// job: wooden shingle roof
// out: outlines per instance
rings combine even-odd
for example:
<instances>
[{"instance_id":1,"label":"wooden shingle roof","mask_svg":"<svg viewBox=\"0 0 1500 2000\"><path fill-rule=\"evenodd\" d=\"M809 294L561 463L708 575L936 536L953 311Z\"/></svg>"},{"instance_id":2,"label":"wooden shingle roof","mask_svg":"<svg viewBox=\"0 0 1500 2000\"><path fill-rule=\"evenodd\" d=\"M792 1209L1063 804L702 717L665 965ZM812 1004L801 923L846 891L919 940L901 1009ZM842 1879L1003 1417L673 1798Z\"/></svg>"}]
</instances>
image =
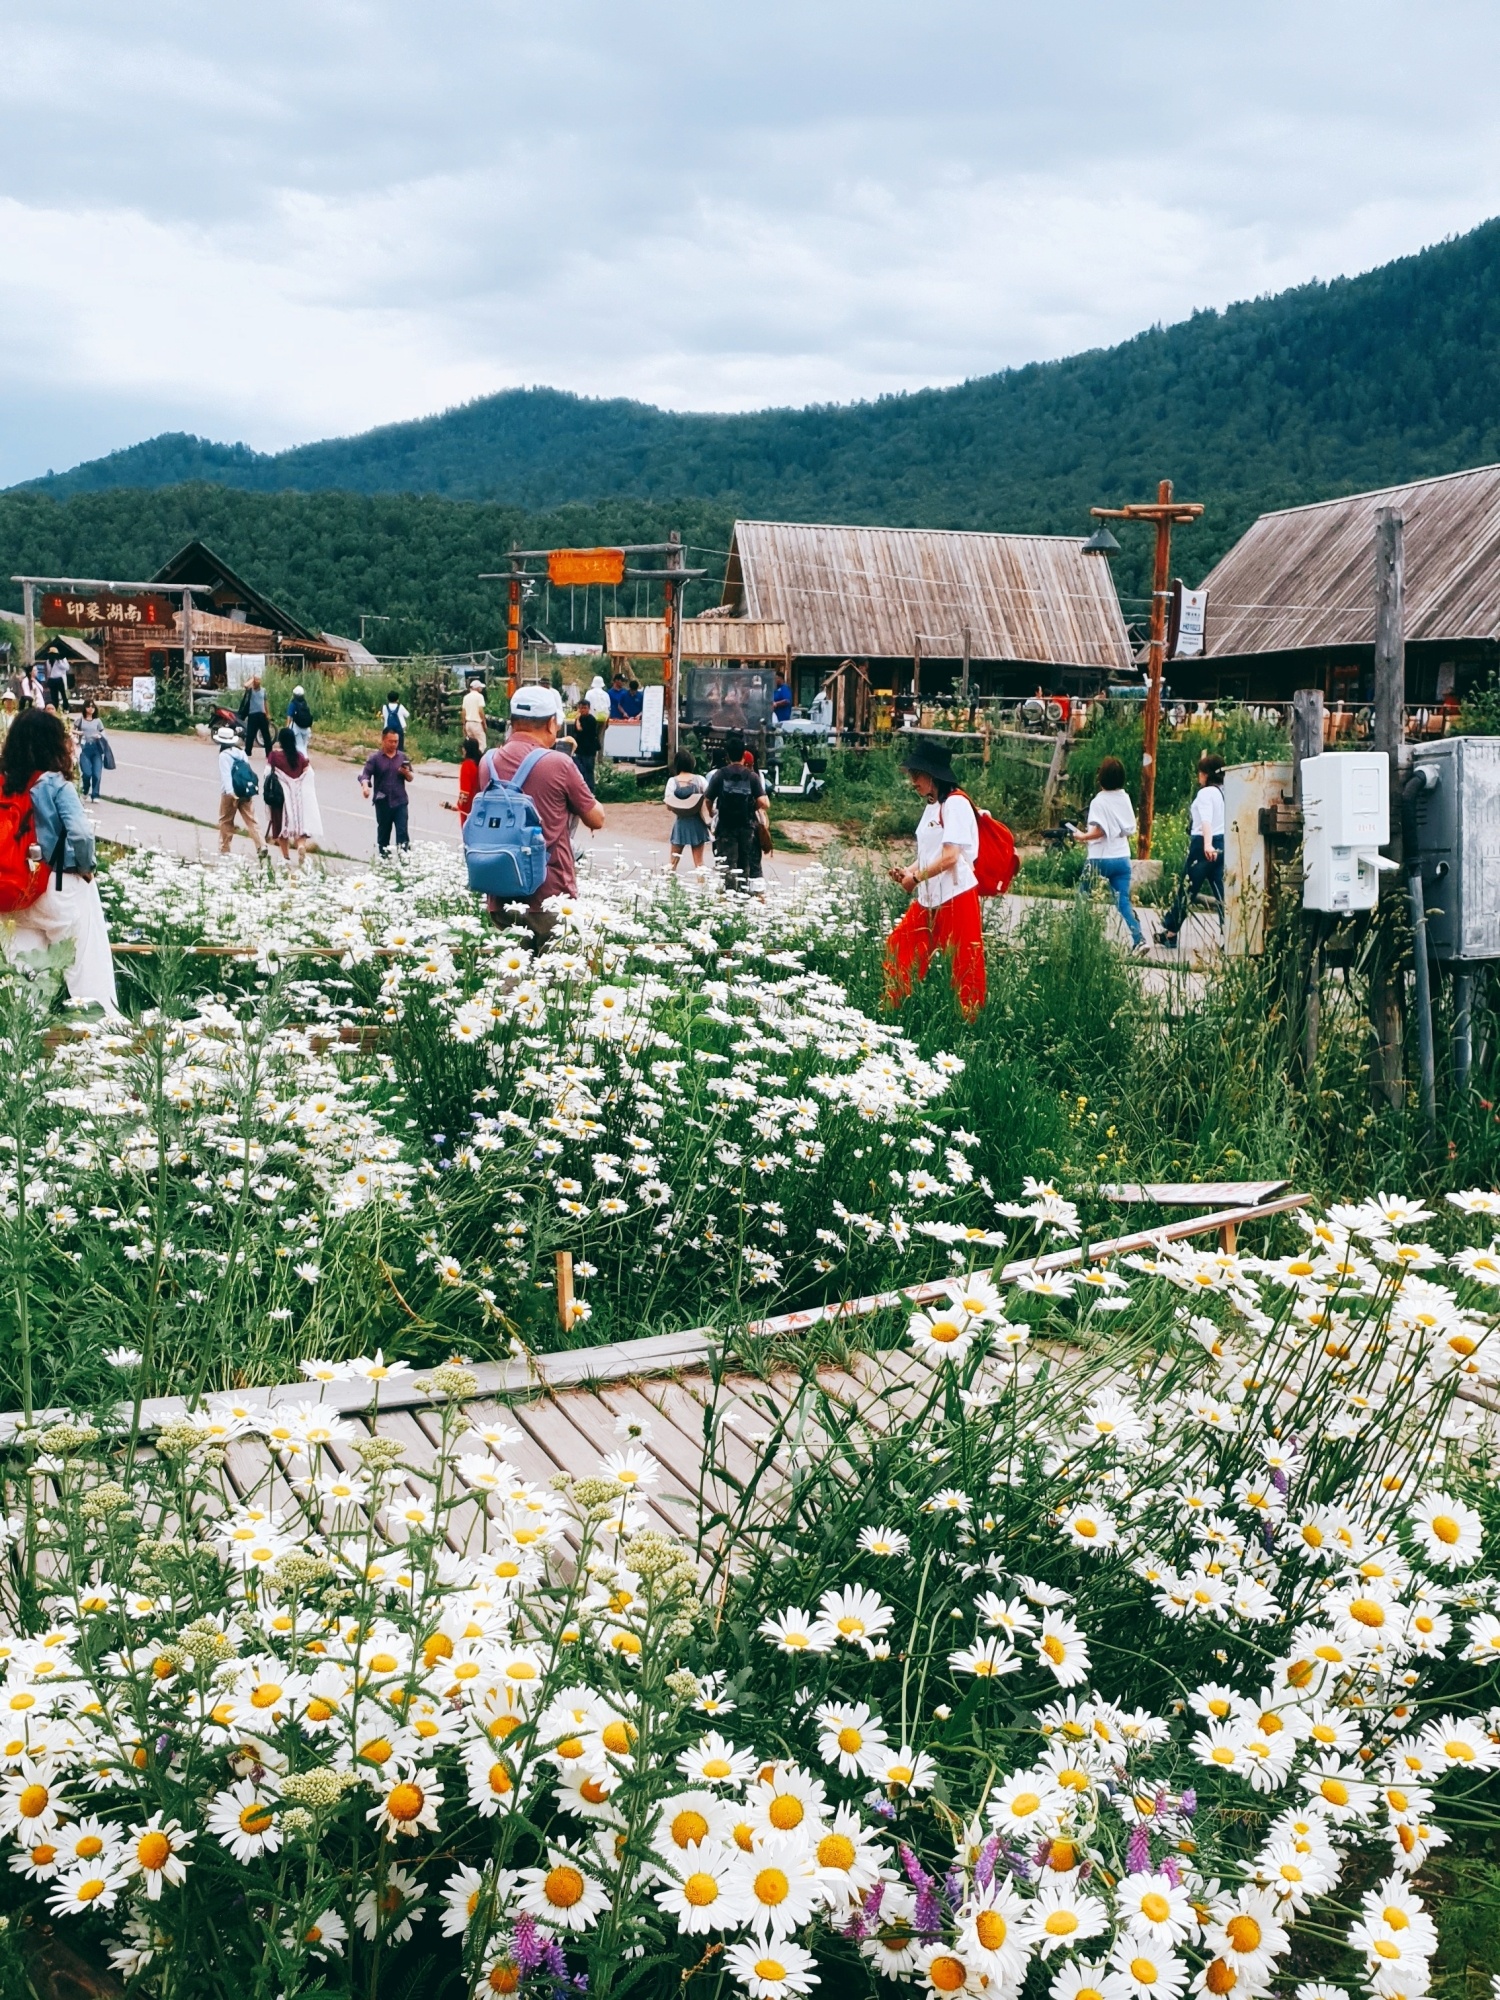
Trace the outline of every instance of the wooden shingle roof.
<instances>
[{"instance_id":1,"label":"wooden shingle roof","mask_svg":"<svg viewBox=\"0 0 1500 2000\"><path fill-rule=\"evenodd\" d=\"M969 627L972 659L1088 666L1126 674L1131 668L1130 644L1107 560L1083 554L1080 538L741 521L735 525L724 589L724 603L745 618L786 622L794 655L842 658L910 658L918 636L928 656L958 657L964 626Z\"/></svg>"},{"instance_id":2,"label":"wooden shingle roof","mask_svg":"<svg viewBox=\"0 0 1500 2000\"><path fill-rule=\"evenodd\" d=\"M1500 638L1500 466L1490 466L1263 515L1203 580L1207 593L1206 654L1222 657L1374 642L1374 547L1375 516L1388 507L1403 517L1405 557L1405 634L1408 641Z\"/></svg>"}]
</instances>

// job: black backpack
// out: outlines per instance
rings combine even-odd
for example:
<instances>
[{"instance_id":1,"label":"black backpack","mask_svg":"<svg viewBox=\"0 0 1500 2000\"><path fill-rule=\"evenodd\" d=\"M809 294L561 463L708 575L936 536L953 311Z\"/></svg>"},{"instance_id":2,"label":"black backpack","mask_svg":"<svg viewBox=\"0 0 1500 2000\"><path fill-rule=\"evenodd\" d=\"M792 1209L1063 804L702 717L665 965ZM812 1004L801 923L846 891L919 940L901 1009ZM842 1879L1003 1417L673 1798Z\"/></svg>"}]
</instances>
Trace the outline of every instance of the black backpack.
<instances>
[{"instance_id":1,"label":"black backpack","mask_svg":"<svg viewBox=\"0 0 1500 2000\"><path fill-rule=\"evenodd\" d=\"M722 768L718 774L719 780L716 800L719 830L727 832L747 831L752 825L759 792L756 774L743 764L734 764Z\"/></svg>"},{"instance_id":2,"label":"black backpack","mask_svg":"<svg viewBox=\"0 0 1500 2000\"><path fill-rule=\"evenodd\" d=\"M296 728L303 729L310 729L314 718L304 697L295 697L290 709L289 718Z\"/></svg>"},{"instance_id":3,"label":"black backpack","mask_svg":"<svg viewBox=\"0 0 1500 2000\"><path fill-rule=\"evenodd\" d=\"M274 812L283 808L285 801L285 791L274 768L268 768L263 782L262 797L267 808Z\"/></svg>"}]
</instances>

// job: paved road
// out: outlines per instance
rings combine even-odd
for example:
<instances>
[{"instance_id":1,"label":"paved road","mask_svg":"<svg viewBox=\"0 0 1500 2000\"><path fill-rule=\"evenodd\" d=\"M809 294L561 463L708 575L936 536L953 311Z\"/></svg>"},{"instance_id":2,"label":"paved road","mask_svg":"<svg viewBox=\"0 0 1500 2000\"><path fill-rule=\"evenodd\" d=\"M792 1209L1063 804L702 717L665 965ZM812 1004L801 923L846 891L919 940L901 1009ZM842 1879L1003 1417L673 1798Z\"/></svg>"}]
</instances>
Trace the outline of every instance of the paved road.
<instances>
[{"instance_id":1,"label":"paved road","mask_svg":"<svg viewBox=\"0 0 1500 2000\"><path fill-rule=\"evenodd\" d=\"M93 808L100 834L127 845L149 845L190 858L209 858L218 854L219 783L216 746L196 735L171 735L119 730L110 734L118 768L104 777L104 798ZM315 750L313 758L319 804L325 827L325 864L339 871L366 865L375 855L374 811L359 792L357 765ZM621 862L637 866L666 865L668 816L659 802L647 801L605 805L606 825L601 833L585 835L593 868L606 870ZM414 840L458 847L458 819L447 807L457 796L457 766L430 761L419 766L410 787L410 831ZM781 881L811 862L834 829L796 824L789 831L808 845L808 853L776 853L765 862L768 878ZM236 833L233 851L248 856L252 845L242 831ZM264 827L267 812L256 802L257 823ZM255 758L257 772L264 772L264 755Z\"/></svg>"}]
</instances>

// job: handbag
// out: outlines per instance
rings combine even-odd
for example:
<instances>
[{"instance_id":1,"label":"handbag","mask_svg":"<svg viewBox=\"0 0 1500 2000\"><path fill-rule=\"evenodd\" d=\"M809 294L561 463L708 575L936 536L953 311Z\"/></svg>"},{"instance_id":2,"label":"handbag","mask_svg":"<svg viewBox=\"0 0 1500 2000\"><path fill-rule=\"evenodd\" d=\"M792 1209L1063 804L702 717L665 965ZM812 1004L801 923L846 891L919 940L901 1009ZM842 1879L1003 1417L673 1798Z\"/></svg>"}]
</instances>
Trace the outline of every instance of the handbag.
<instances>
[{"instance_id":1,"label":"handbag","mask_svg":"<svg viewBox=\"0 0 1500 2000\"><path fill-rule=\"evenodd\" d=\"M99 741L101 745L103 757L103 770L114 771L116 767L116 759L111 745L107 736L101 734Z\"/></svg>"},{"instance_id":2,"label":"handbag","mask_svg":"<svg viewBox=\"0 0 1500 2000\"><path fill-rule=\"evenodd\" d=\"M757 812L754 823L759 852L764 855L773 852L773 839L768 816Z\"/></svg>"}]
</instances>

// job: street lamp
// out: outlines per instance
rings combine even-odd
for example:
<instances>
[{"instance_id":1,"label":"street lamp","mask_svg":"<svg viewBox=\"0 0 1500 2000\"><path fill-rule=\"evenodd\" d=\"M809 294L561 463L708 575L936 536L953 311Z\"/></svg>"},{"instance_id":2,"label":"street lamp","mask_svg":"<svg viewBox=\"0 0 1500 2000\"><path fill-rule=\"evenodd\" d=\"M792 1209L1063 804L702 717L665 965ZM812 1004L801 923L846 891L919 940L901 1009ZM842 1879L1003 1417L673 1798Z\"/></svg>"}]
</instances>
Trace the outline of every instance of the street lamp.
<instances>
[{"instance_id":1,"label":"street lamp","mask_svg":"<svg viewBox=\"0 0 1500 2000\"><path fill-rule=\"evenodd\" d=\"M1082 545L1082 554L1109 556L1120 551L1121 545L1111 532L1102 523Z\"/></svg>"},{"instance_id":2,"label":"street lamp","mask_svg":"<svg viewBox=\"0 0 1500 2000\"><path fill-rule=\"evenodd\" d=\"M391 615L358 613L359 623L359 641L363 646L366 636L366 627L368 622L391 622Z\"/></svg>"},{"instance_id":3,"label":"street lamp","mask_svg":"<svg viewBox=\"0 0 1500 2000\"><path fill-rule=\"evenodd\" d=\"M1119 509L1094 507L1089 511L1102 524L1084 548L1107 554L1109 545L1120 546L1102 525L1105 520L1146 521L1155 523L1156 533L1148 660L1149 683L1144 721L1142 765L1143 776L1138 848L1140 859L1149 858L1154 817L1154 800L1169 596L1171 525L1192 523L1204 512L1203 504L1174 502L1171 480L1161 480L1156 502L1131 504Z\"/></svg>"}]
</instances>

